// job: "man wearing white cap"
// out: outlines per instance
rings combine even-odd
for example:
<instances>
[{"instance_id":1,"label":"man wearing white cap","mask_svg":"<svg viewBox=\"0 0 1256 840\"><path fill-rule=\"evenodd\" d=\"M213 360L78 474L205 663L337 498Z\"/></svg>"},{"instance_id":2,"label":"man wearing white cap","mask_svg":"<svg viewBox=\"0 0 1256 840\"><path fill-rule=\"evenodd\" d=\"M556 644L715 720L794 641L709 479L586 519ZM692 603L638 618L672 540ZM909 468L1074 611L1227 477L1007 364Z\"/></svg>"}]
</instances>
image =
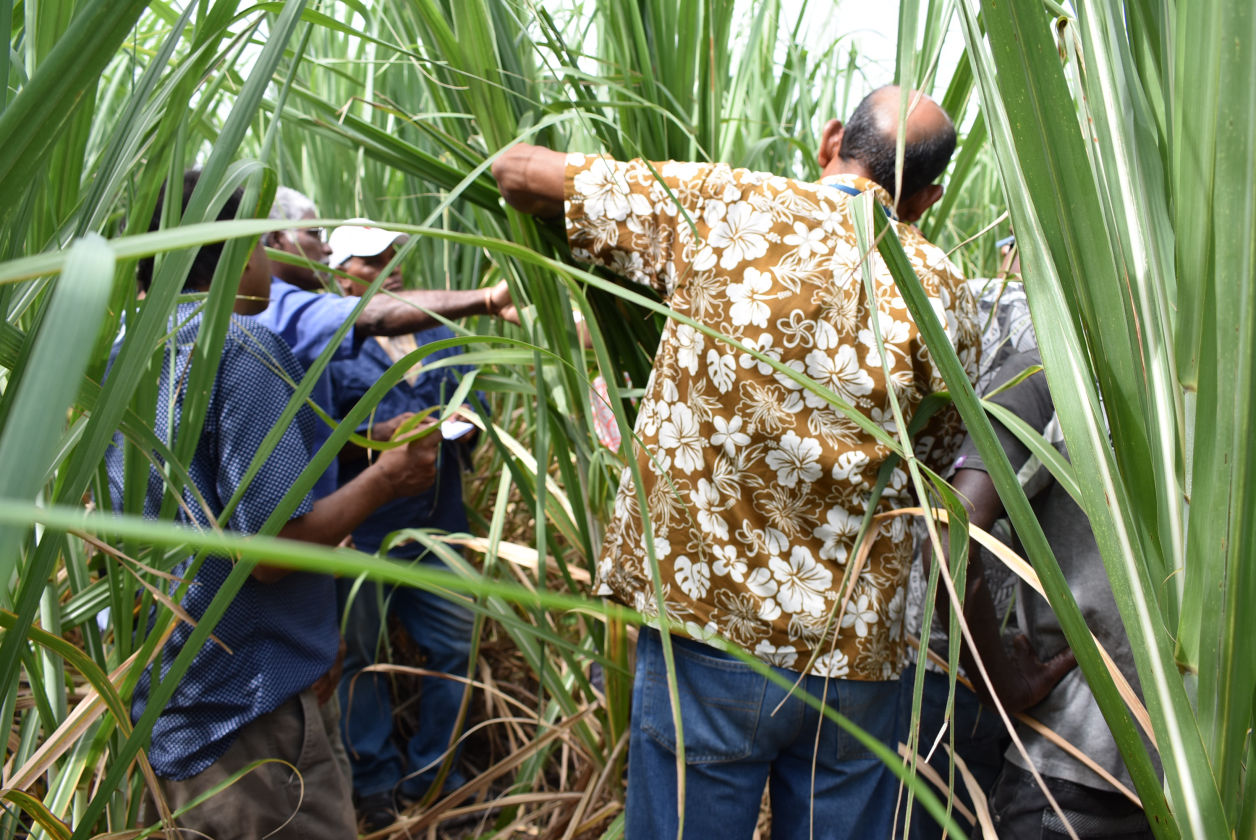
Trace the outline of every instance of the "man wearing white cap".
<instances>
[{"instance_id":1,"label":"man wearing white cap","mask_svg":"<svg viewBox=\"0 0 1256 840\"><path fill-rule=\"evenodd\" d=\"M370 832L394 821L398 802L418 800L434 786L449 790L460 786L465 778L458 769L455 749L448 774L441 780L441 769L456 732L470 656L474 617L465 598L406 587L383 586L346 578L338 582L346 649L343 680L340 687L342 733L352 766L352 781L358 812ZM466 434L458 440L444 440L439 452L436 483L428 491L383 505L352 533L358 550L441 567L443 561L418 541L389 546L388 534L406 528L458 533L469 529L462 494L462 468L470 440ZM339 270L337 278L346 296L360 295L387 271L380 285L391 293L402 287L395 251L405 235L366 224L349 224L336 228L330 236L331 266ZM410 335L367 339L353 358L336 360L330 365L335 417L344 417L391 367L418 349L456 336L446 325L437 325ZM394 738L389 676L366 669L377 661L389 614L396 616L422 653L425 669L454 678L425 677L420 683L417 727L401 749ZM454 364L462 349L455 345L431 350L379 399L374 415L381 418L405 417L449 403L471 366ZM342 453L340 477L343 483L368 466L365 457L354 459ZM357 431L374 439L388 439L395 421L363 424Z\"/></svg>"}]
</instances>

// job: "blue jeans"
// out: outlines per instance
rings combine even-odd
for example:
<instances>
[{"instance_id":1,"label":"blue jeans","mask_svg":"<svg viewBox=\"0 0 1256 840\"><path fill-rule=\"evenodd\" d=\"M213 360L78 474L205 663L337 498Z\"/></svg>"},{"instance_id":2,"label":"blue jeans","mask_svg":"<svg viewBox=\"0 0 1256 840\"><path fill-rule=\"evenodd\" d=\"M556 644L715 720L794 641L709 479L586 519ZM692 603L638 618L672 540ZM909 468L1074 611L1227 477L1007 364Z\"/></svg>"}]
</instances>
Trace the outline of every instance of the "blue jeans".
<instances>
[{"instance_id":1,"label":"blue jeans","mask_svg":"<svg viewBox=\"0 0 1256 840\"><path fill-rule=\"evenodd\" d=\"M423 590L406 587L384 587L369 581L363 583L347 608L345 627L346 652L343 677L339 687L342 710L341 729L352 767L354 793L360 797L396 789L405 798L416 799L423 795L435 780L452 737L466 686L463 682L430 677L422 680L419 704L419 727L402 754L394 742L389 675L360 671L376 662L386 633L385 615L394 613L425 656L424 668L466 678L475 617L465 605ZM337 582L342 611L355 581L343 578ZM443 787L450 790L462 783L459 774L452 768Z\"/></svg>"},{"instance_id":2,"label":"blue jeans","mask_svg":"<svg viewBox=\"0 0 1256 840\"><path fill-rule=\"evenodd\" d=\"M1011 741L996 711L983 706L972 691L957 682L952 719L955 750L964 761L983 791L989 794L1004 763L1004 753ZM949 683L947 675L926 670L924 678L917 749L921 755L926 754L945 720ZM914 840L941 840L942 828L918 802L913 806L910 832L904 835L900 828L899 836ZM913 664L903 672L901 679L901 730L904 742L910 729L912 697L916 668ZM929 763L944 780L949 780L951 771L950 757L940 744ZM957 768L953 788L956 800L971 810L972 802ZM950 744L949 735L943 735L943 743ZM956 820L962 826L966 821L957 815ZM900 822L905 814L905 808L900 808ZM946 794L935 789L944 802Z\"/></svg>"},{"instance_id":3,"label":"blue jeans","mask_svg":"<svg viewBox=\"0 0 1256 840\"><path fill-rule=\"evenodd\" d=\"M684 837L735 840L752 837L765 784L770 782L773 838L808 838L813 824L816 838L888 838L892 831L897 779L876 756L850 734L793 695L746 664L706 644L672 636L686 753ZM659 632L643 627L638 642L630 740L626 822L627 840L670 840L678 834L678 789L675 758L676 741ZM897 745L897 681L863 682L835 679L825 682L823 677L805 676L799 689L825 701L887 746ZM799 673L776 668L792 684Z\"/></svg>"}]
</instances>

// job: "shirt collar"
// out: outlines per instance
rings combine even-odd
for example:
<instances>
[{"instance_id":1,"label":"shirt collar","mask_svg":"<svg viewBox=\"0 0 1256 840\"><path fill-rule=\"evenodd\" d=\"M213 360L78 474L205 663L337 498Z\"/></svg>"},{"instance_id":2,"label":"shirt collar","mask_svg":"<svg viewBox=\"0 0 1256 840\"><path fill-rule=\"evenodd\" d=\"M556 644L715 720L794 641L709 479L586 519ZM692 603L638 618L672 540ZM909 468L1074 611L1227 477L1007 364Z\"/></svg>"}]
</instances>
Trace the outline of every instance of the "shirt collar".
<instances>
[{"instance_id":1,"label":"shirt collar","mask_svg":"<svg viewBox=\"0 0 1256 840\"><path fill-rule=\"evenodd\" d=\"M877 183L866 177L848 174L839 174L823 177L819 183L826 186L834 186L838 185L852 188L860 192L872 192L877 201L885 208L892 218L896 218L894 213L895 207L891 195Z\"/></svg>"}]
</instances>

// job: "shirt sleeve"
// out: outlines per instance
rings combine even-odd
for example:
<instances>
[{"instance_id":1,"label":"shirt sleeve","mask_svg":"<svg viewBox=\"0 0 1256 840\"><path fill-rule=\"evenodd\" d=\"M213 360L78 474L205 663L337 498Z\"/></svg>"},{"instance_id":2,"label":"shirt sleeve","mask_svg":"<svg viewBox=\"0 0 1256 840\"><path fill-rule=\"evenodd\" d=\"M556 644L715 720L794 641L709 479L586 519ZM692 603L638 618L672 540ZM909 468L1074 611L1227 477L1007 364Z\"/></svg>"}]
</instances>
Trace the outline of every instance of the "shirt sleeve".
<instances>
[{"instance_id":1,"label":"shirt sleeve","mask_svg":"<svg viewBox=\"0 0 1256 840\"><path fill-rule=\"evenodd\" d=\"M665 298L675 290L677 279L686 275L694 250L695 226L708 202L722 202L727 190L735 189L733 171L727 165L671 162L650 163L640 160L620 162L602 156L578 154L568 155L565 174L566 230L574 258L601 266L637 283L650 286Z\"/></svg>"},{"instance_id":2,"label":"shirt sleeve","mask_svg":"<svg viewBox=\"0 0 1256 840\"><path fill-rule=\"evenodd\" d=\"M1045 375L1041 372L1036 372L1018 384L991 397L989 401L1006 408L1042 434L1054 415L1054 409ZM1005 426L991 416L992 425L1002 447L1014 469L1019 471L1030 458L1030 450ZM1031 351L1012 355L995 373L993 383L995 388L1015 378L1029 368L1042 364L1038 352ZM970 438L966 438L960 448L954 468L987 471L986 463Z\"/></svg>"},{"instance_id":3,"label":"shirt sleeve","mask_svg":"<svg viewBox=\"0 0 1256 840\"><path fill-rule=\"evenodd\" d=\"M348 319L358 302L357 298L310 292L275 279L271 287L271 301L266 310L253 317L258 322L282 338L303 367L309 368L326 347L342 324ZM360 347L361 339L351 324L332 358L341 359L352 357Z\"/></svg>"},{"instance_id":4,"label":"shirt sleeve","mask_svg":"<svg viewBox=\"0 0 1256 840\"><path fill-rule=\"evenodd\" d=\"M243 338L229 334L218 376L218 455L217 489L220 499L227 500L238 490L265 437L277 424L294 391L291 383L304 374L285 343L264 330L252 330ZM304 405L286 428L266 460L248 484L228 523L231 529L243 533L257 533L311 460L315 418L310 409ZM313 510L313 496L308 492L290 517L295 518Z\"/></svg>"}]
</instances>

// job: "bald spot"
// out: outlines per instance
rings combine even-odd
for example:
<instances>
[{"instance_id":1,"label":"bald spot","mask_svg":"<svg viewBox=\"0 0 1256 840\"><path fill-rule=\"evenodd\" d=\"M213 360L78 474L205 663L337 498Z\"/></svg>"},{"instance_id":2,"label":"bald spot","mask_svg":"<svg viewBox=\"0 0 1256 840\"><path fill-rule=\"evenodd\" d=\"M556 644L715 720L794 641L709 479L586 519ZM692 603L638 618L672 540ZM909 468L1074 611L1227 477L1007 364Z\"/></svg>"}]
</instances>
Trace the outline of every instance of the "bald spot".
<instances>
[{"instance_id":1,"label":"bald spot","mask_svg":"<svg viewBox=\"0 0 1256 840\"><path fill-rule=\"evenodd\" d=\"M932 99L917 89L908 94L905 142L909 144L920 142L951 126L951 120L944 110ZM878 89L870 95L877 119L878 126L892 139L896 140L902 94L900 86L890 85Z\"/></svg>"}]
</instances>

